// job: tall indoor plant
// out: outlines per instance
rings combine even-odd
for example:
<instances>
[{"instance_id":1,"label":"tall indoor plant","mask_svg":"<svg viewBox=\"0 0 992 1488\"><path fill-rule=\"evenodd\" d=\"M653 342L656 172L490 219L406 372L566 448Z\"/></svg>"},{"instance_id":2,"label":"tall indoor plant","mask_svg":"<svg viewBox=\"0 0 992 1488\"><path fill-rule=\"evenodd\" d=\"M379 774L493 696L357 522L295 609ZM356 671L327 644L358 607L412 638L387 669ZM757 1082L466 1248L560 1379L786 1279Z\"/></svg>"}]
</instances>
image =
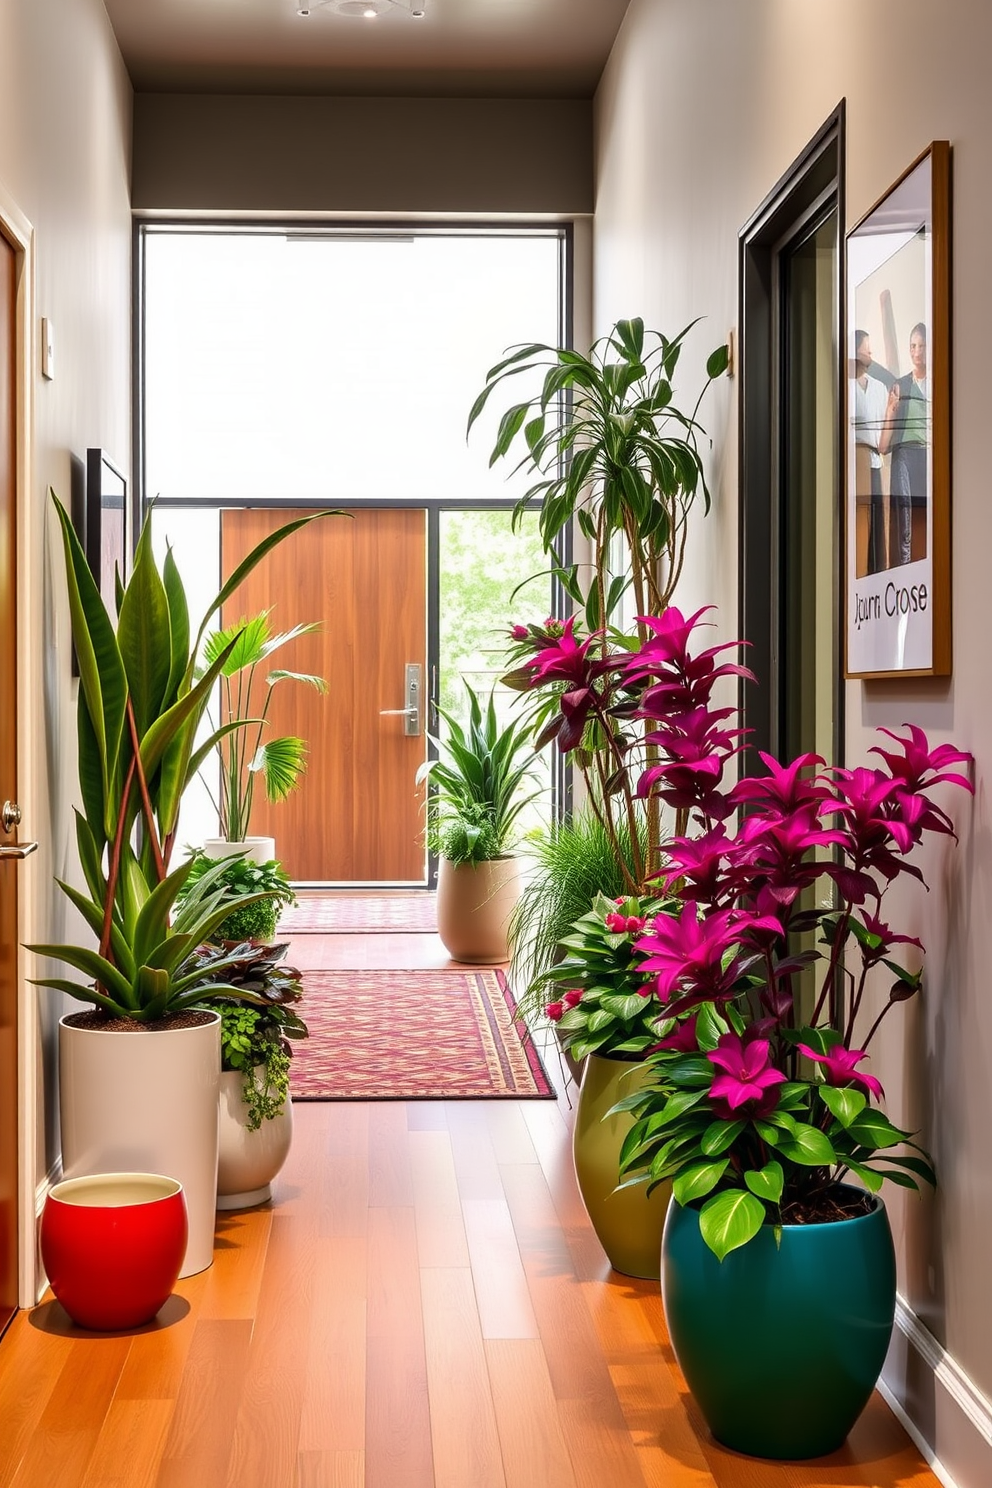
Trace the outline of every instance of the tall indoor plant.
<instances>
[{"instance_id":1,"label":"tall indoor plant","mask_svg":"<svg viewBox=\"0 0 992 1488\"><path fill-rule=\"evenodd\" d=\"M700 444L705 432L696 417L709 383L728 368L727 346L719 346L707 360L707 380L689 413L675 402L674 380L690 325L673 337L645 329L642 318L622 319L584 355L570 348L535 343L515 348L490 370L468 418L470 431L496 390L515 378L541 376L540 391L508 407L501 417L489 464L522 447L520 465L538 477L518 501L515 515L536 498L540 500L539 530L556 575L572 603L587 632L595 635L595 654L605 662L612 653L644 644L649 620L665 613L683 569L691 510L699 501L707 511L710 502ZM596 717L579 710L567 731L574 764L583 779L588 800L614 844L617 861L623 861L621 836L626 835L633 860L626 874L626 892L637 895L657 853L661 827L655 803L638 803L613 787L618 761L599 733ZM569 691L567 670L553 678L552 696L532 694L529 717L540 745L548 740L546 725L557 712L556 694ZM550 621L543 627L515 627L515 668L504 681L529 692L533 682L518 669L534 633L561 634L560 622ZM589 547L589 561L563 566L558 557L561 535L576 528ZM629 589L636 617L634 633L628 636L620 625L623 598ZM647 817L647 851L641 851L637 817L643 809Z\"/></svg>"},{"instance_id":2,"label":"tall indoor plant","mask_svg":"<svg viewBox=\"0 0 992 1488\"><path fill-rule=\"evenodd\" d=\"M292 521L259 544L224 584L192 636L184 587L170 549L159 572L147 523L141 533L128 583L118 588L116 624L110 619L66 510L52 493L62 535L72 630L80 674L77 710L78 769L82 810L76 810L76 840L84 888L61 884L93 935L96 945L44 944L29 948L83 974L84 982L50 974L35 979L90 1005L91 1010L60 1021L60 1091L64 1170L68 1175L115 1170L163 1171L184 1183L190 1211L190 1238L183 1275L201 1269L211 1261L216 1171L217 1085L220 1063L218 1014L193 1010L207 993L192 956L232 908L230 896L216 885L221 867L204 874L176 913L176 899L191 874L189 862L170 870L182 794L205 756L236 723L226 723L198 747L195 736L226 651L198 679L194 674L197 651L211 617L272 548L313 518Z\"/></svg>"},{"instance_id":3,"label":"tall indoor plant","mask_svg":"<svg viewBox=\"0 0 992 1488\"><path fill-rule=\"evenodd\" d=\"M521 722L500 725L492 693L484 708L473 688L466 683L470 711L465 726L443 709L438 710L447 727L437 758L426 762L418 773L418 783L428 780L432 788L427 802L428 844L440 857L437 901L438 931L451 957L470 962L504 961L508 958L507 926L519 892L517 861L511 851L516 821L534 794L521 794L534 762L528 731Z\"/></svg>"}]
</instances>

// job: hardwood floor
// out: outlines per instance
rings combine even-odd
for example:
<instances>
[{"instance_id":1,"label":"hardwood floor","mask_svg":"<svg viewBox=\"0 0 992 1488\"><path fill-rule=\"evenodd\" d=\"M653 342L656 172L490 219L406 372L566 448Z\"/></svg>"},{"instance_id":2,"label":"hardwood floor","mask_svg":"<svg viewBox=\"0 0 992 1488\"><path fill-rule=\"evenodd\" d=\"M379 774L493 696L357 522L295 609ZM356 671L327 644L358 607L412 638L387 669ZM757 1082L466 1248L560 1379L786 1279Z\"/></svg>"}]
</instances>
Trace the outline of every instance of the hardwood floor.
<instances>
[{"instance_id":1,"label":"hardwood floor","mask_svg":"<svg viewBox=\"0 0 992 1488\"><path fill-rule=\"evenodd\" d=\"M0 1485L16 1488L492 1488L937 1488L937 1481L877 1395L841 1452L813 1464L772 1464L740 1458L713 1443L688 1397L667 1343L658 1287L612 1274L587 1223L572 1175L566 1101L297 1104L294 1146L269 1208L218 1217L216 1258L210 1270L181 1282L155 1324L131 1336L95 1336L75 1330L51 1297L16 1319L0 1345ZM289 959L325 966L446 964L435 938L300 936Z\"/></svg>"}]
</instances>

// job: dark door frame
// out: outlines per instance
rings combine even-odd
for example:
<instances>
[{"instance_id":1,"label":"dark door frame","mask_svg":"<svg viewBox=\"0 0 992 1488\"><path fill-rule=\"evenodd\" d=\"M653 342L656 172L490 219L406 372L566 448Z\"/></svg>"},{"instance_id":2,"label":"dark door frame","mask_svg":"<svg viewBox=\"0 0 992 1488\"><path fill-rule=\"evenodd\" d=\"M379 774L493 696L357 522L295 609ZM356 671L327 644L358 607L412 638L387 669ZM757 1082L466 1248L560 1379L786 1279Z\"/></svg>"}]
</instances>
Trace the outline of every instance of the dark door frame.
<instances>
[{"instance_id":1,"label":"dark door frame","mask_svg":"<svg viewBox=\"0 0 992 1488\"><path fill-rule=\"evenodd\" d=\"M751 746L779 755L783 749L780 696L786 682L779 643L782 621L779 609L783 556L780 525L781 492L779 485L783 428L783 389L776 373L782 327L779 267L784 249L815 228L829 210L836 209L838 228L837 336L839 348L844 322L843 246L845 222L845 103L843 99L740 231L739 246L739 633L750 645L745 661L758 677L758 686L741 685L741 710ZM835 681L837 749L843 744L843 686L839 667ZM837 470L842 472L844 450L842 420L837 419ZM844 408L844 359L838 356L838 408ZM842 505L839 501L837 543L842 545Z\"/></svg>"}]
</instances>

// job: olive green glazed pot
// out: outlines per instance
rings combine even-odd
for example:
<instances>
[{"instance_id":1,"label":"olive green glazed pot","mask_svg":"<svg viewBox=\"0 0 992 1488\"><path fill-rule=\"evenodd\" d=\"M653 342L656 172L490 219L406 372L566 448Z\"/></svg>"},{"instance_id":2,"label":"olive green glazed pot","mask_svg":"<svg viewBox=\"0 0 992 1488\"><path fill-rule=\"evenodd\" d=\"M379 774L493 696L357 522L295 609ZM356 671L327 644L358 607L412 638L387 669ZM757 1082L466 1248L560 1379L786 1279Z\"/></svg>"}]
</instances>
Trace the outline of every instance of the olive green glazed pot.
<instances>
[{"instance_id":1,"label":"olive green glazed pot","mask_svg":"<svg viewBox=\"0 0 992 1488\"><path fill-rule=\"evenodd\" d=\"M574 1164L580 1192L596 1234L614 1270L637 1278L658 1279L660 1275L661 1238L671 1189L669 1184L661 1185L648 1197L644 1185L616 1192L619 1179L619 1153L633 1120L627 1113L611 1116L607 1114L616 1102L641 1088L648 1068L643 1064L591 1054L586 1059L579 1093L573 1136Z\"/></svg>"},{"instance_id":2,"label":"olive green glazed pot","mask_svg":"<svg viewBox=\"0 0 992 1488\"><path fill-rule=\"evenodd\" d=\"M885 1206L876 1198L872 1213L841 1222L783 1227L778 1247L770 1225L720 1263L700 1237L698 1211L671 1203L665 1227L662 1254L662 1291L668 1328L676 1358L714 1436L725 1445L748 1455L777 1459L807 1459L839 1449L869 1399L885 1359L893 1325L896 1287L894 1251Z\"/></svg>"}]
</instances>

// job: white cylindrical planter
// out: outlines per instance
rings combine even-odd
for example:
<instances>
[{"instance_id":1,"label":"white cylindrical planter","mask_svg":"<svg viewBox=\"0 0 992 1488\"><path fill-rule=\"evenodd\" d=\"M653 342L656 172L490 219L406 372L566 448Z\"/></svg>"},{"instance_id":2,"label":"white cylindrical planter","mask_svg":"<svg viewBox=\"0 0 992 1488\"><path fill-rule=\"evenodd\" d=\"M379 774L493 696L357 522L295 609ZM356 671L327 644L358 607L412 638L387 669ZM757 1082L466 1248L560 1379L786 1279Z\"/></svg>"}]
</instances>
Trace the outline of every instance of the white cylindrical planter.
<instances>
[{"instance_id":1,"label":"white cylindrical planter","mask_svg":"<svg viewBox=\"0 0 992 1488\"><path fill-rule=\"evenodd\" d=\"M440 861L436 903L439 935L450 956L457 961L478 964L501 962L510 959L507 935L510 917L519 897L519 861L513 857L455 864L442 857Z\"/></svg>"},{"instance_id":2,"label":"white cylindrical planter","mask_svg":"<svg viewBox=\"0 0 992 1488\"><path fill-rule=\"evenodd\" d=\"M217 1195L217 1210L239 1209L266 1202L271 1198L271 1182L282 1168L290 1148L292 1136L292 1104L288 1096L281 1112L273 1119L264 1119L257 1131L249 1131L247 1108L242 1096L244 1077L240 1071L223 1071L220 1078L220 1136ZM262 1078L256 1070L256 1079Z\"/></svg>"},{"instance_id":3,"label":"white cylindrical planter","mask_svg":"<svg viewBox=\"0 0 992 1488\"><path fill-rule=\"evenodd\" d=\"M73 1027L64 1016L59 1024L60 1103L63 1172L66 1179L111 1172L145 1171L177 1179L185 1190L189 1220L189 1238L180 1276L189 1276L210 1266L213 1257L218 1147L218 1099L220 1072L220 1016L211 1012L208 1022L194 1027L147 1031L121 1032Z\"/></svg>"},{"instance_id":4,"label":"white cylindrical planter","mask_svg":"<svg viewBox=\"0 0 992 1488\"><path fill-rule=\"evenodd\" d=\"M206 839L202 845L202 850L207 857L218 859L233 856L242 855L246 861L262 864L275 860L275 839L270 836L250 836L239 842L233 842L226 839Z\"/></svg>"}]
</instances>

